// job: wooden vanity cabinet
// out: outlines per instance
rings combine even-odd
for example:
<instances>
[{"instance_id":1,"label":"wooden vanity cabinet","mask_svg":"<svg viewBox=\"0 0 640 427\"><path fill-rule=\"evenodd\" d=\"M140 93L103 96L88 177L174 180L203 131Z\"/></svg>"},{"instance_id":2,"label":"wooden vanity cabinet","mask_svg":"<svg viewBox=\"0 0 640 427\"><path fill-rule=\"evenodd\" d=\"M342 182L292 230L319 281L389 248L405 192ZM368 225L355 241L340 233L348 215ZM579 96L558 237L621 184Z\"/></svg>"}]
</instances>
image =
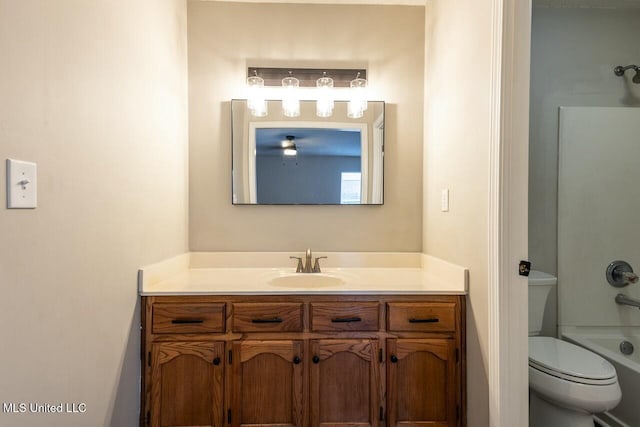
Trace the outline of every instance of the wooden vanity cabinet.
<instances>
[{"instance_id":1,"label":"wooden vanity cabinet","mask_svg":"<svg viewBox=\"0 0 640 427\"><path fill-rule=\"evenodd\" d=\"M143 361L141 426L290 427L465 427L465 296L387 295L292 295L284 296L143 296L142 331L142 355Z\"/></svg>"}]
</instances>

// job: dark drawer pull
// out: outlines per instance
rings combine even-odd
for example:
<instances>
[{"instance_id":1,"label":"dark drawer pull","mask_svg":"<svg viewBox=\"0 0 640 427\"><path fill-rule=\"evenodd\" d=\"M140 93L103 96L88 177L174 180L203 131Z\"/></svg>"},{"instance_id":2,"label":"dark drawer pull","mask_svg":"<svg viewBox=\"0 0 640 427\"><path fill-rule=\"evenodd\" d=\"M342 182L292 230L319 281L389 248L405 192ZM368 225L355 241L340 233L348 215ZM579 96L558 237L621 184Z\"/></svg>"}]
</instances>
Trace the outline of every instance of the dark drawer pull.
<instances>
[{"instance_id":1,"label":"dark drawer pull","mask_svg":"<svg viewBox=\"0 0 640 427\"><path fill-rule=\"evenodd\" d=\"M410 318L409 321L409 323L438 323L440 319L436 318L422 318L424 319L418 318Z\"/></svg>"},{"instance_id":2,"label":"dark drawer pull","mask_svg":"<svg viewBox=\"0 0 640 427\"><path fill-rule=\"evenodd\" d=\"M204 320L200 319L174 319L170 322L173 324L199 324L204 323Z\"/></svg>"},{"instance_id":3,"label":"dark drawer pull","mask_svg":"<svg viewBox=\"0 0 640 427\"><path fill-rule=\"evenodd\" d=\"M351 317L349 318L334 318L330 321L333 323L346 323L359 322L363 320L359 317Z\"/></svg>"},{"instance_id":4,"label":"dark drawer pull","mask_svg":"<svg viewBox=\"0 0 640 427\"><path fill-rule=\"evenodd\" d=\"M252 323L260 324L275 323L281 323L284 321L280 318L276 317L268 319L252 319Z\"/></svg>"}]
</instances>

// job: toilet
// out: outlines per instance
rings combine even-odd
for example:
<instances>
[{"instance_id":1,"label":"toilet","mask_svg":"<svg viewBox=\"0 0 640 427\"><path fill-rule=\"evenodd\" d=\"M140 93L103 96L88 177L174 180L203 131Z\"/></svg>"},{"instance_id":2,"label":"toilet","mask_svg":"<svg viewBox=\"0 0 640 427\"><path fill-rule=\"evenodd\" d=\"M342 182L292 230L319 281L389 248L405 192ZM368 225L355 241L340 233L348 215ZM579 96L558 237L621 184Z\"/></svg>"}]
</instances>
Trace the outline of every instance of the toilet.
<instances>
[{"instance_id":1,"label":"toilet","mask_svg":"<svg viewBox=\"0 0 640 427\"><path fill-rule=\"evenodd\" d=\"M545 307L551 290L555 288L557 280L553 275L532 270L529 279L529 386L530 394L529 427L594 427L593 414L613 409L621 401L621 392L615 369L608 361L596 354L576 345L551 337L539 336L542 329Z\"/></svg>"}]
</instances>

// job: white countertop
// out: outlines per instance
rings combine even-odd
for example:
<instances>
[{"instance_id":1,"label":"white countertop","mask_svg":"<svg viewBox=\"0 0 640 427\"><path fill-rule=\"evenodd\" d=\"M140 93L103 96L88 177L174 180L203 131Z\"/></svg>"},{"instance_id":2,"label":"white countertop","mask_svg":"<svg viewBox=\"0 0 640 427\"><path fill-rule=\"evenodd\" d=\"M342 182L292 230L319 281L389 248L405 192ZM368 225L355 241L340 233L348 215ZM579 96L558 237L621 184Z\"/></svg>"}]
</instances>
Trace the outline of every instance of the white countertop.
<instances>
[{"instance_id":1,"label":"white countertop","mask_svg":"<svg viewBox=\"0 0 640 427\"><path fill-rule=\"evenodd\" d=\"M189 253L139 269L139 290L141 295L268 295L303 294L466 294L468 271L464 268L424 254L406 253L383 254L379 253L320 253L313 256L329 256L321 273L295 273L295 267L285 266L265 267L278 263L290 264L289 255L300 255L285 253Z\"/></svg>"}]
</instances>

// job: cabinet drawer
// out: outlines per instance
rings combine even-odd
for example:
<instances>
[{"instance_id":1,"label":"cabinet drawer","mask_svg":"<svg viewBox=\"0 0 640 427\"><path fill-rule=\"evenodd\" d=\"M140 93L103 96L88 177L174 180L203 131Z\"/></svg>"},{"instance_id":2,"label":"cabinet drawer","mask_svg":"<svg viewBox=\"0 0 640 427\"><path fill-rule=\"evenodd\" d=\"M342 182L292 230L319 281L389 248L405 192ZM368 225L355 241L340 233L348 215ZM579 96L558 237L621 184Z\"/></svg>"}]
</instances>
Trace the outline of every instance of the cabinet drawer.
<instances>
[{"instance_id":1,"label":"cabinet drawer","mask_svg":"<svg viewBox=\"0 0 640 427\"><path fill-rule=\"evenodd\" d=\"M152 332L157 334L160 333L220 333L225 331L225 303L154 303L152 313Z\"/></svg>"},{"instance_id":2,"label":"cabinet drawer","mask_svg":"<svg viewBox=\"0 0 640 427\"><path fill-rule=\"evenodd\" d=\"M379 330L379 303L371 302L373 303L311 303L311 331L375 331Z\"/></svg>"},{"instance_id":3,"label":"cabinet drawer","mask_svg":"<svg viewBox=\"0 0 640 427\"><path fill-rule=\"evenodd\" d=\"M451 332L455 331L455 303L448 303L388 303L388 311L387 328L391 331L443 332Z\"/></svg>"},{"instance_id":4,"label":"cabinet drawer","mask_svg":"<svg viewBox=\"0 0 640 427\"><path fill-rule=\"evenodd\" d=\"M233 306L233 332L269 332L284 331L291 332L302 331L302 303L235 303Z\"/></svg>"}]
</instances>

